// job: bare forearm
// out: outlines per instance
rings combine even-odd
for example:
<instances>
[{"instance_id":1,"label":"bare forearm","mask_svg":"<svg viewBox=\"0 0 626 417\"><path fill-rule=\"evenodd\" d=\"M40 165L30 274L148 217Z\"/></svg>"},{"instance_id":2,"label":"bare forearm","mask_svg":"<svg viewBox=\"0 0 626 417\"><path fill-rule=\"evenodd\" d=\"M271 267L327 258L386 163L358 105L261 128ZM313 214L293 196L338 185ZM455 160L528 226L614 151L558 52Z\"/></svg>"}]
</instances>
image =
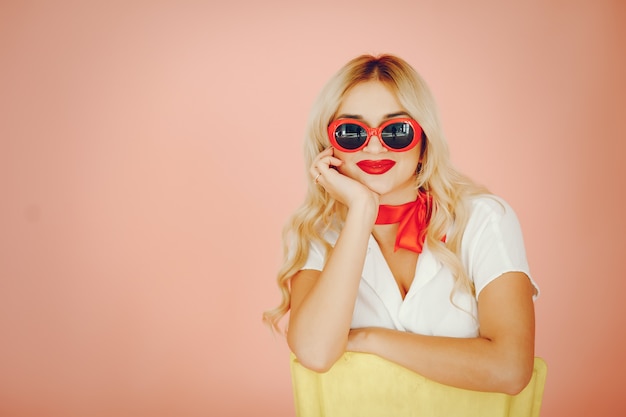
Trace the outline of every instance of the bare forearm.
<instances>
[{"instance_id":1,"label":"bare forearm","mask_svg":"<svg viewBox=\"0 0 626 417\"><path fill-rule=\"evenodd\" d=\"M393 330L377 328L353 330L347 350L370 352L397 363L428 378L444 384L481 391L493 391L514 394L520 391L527 383L531 375L534 353L532 349L533 341L528 341L520 346L507 341L495 341L480 337L472 338L458 338L427 336Z\"/></svg>"},{"instance_id":2,"label":"bare forearm","mask_svg":"<svg viewBox=\"0 0 626 417\"><path fill-rule=\"evenodd\" d=\"M372 214L364 210L349 213L341 233L323 271L297 308L292 309L288 333L288 340L291 348L305 365L320 370L328 368L345 350L365 257L371 229L368 224L373 223Z\"/></svg>"}]
</instances>

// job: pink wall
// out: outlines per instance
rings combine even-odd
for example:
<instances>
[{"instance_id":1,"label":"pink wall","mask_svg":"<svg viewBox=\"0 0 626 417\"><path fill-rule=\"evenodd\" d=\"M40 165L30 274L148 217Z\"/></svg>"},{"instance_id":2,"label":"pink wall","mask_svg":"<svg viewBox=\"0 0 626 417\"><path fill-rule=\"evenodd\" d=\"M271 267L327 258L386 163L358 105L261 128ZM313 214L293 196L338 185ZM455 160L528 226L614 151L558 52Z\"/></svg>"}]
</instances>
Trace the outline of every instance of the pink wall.
<instances>
[{"instance_id":1,"label":"pink wall","mask_svg":"<svg viewBox=\"0 0 626 417\"><path fill-rule=\"evenodd\" d=\"M286 344L261 326L260 312L279 301L273 278L280 261L280 230L289 213L300 203L306 183L299 144L310 105L325 80L348 59L363 52L393 52L405 57L423 74L436 96L456 164L514 204L522 222L533 272L543 291L538 303L537 353L548 361L549 371L542 416L624 416L623 393L626 311L623 257L626 226L622 213L625 169L626 9L622 1L478 1L318 1L307 7L289 1L261 6L255 1L163 1L149 2L43 2L3 1L0 6L0 411L2 416L293 416Z\"/></svg>"}]
</instances>

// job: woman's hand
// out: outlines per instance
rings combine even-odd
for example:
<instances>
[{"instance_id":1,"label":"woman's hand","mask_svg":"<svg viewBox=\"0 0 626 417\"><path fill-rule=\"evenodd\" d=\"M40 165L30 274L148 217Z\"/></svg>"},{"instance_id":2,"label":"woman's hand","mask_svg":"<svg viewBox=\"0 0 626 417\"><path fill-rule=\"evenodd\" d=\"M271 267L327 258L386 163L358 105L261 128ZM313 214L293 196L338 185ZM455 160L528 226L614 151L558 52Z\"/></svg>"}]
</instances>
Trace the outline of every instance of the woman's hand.
<instances>
[{"instance_id":1,"label":"woman's hand","mask_svg":"<svg viewBox=\"0 0 626 417\"><path fill-rule=\"evenodd\" d=\"M333 148L329 147L321 152L315 159L310 168L310 173L315 182L321 186L334 198L349 208L366 205L370 205L374 213L377 213L379 202L379 195L361 183L347 176L342 174L335 168L339 167L343 164L342 160L334 156Z\"/></svg>"}]
</instances>

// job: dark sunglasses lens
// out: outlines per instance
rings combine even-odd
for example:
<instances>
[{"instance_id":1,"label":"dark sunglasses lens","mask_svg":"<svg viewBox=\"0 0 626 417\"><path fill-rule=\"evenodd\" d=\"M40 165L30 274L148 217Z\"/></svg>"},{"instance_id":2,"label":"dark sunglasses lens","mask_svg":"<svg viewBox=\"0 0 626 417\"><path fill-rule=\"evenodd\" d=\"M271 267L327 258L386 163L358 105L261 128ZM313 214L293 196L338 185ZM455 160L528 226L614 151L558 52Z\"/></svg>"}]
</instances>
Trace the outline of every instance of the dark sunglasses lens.
<instances>
[{"instance_id":1,"label":"dark sunglasses lens","mask_svg":"<svg viewBox=\"0 0 626 417\"><path fill-rule=\"evenodd\" d=\"M349 123L345 123L338 126L335 130L335 139L338 144L345 149L349 150L353 150L358 148L364 144L367 138L367 133L365 129L357 124Z\"/></svg>"},{"instance_id":2,"label":"dark sunglasses lens","mask_svg":"<svg viewBox=\"0 0 626 417\"><path fill-rule=\"evenodd\" d=\"M397 123L393 123L385 127L382 131L381 136L386 145L393 149L402 149L408 146L413 142L414 134L414 130L410 123L406 122L401 122Z\"/></svg>"}]
</instances>

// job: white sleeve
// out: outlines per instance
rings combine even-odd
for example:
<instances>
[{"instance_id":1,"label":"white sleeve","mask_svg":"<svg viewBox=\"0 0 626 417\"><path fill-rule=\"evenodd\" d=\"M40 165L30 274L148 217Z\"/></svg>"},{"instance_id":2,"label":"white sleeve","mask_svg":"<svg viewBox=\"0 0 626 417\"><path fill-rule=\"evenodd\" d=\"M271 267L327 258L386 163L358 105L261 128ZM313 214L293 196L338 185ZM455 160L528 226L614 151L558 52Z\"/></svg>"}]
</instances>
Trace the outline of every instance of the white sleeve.
<instances>
[{"instance_id":1,"label":"white sleeve","mask_svg":"<svg viewBox=\"0 0 626 417\"><path fill-rule=\"evenodd\" d=\"M530 274L521 228L517 216L511 207L501 199L492 197L476 198L473 204L473 210L463 238L463 259L470 277L474 283L477 297L487 285L506 272L522 272L526 274L535 288L535 299L539 293L539 289Z\"/></svg>"},{"instance_id":2,"label":"white sleeve","mask_svg":"<svg viewBox=\"0 0 626 417\"><path fill-rule=\"evenodd\" d=\"M301 269L310 269L322 271L324 266L325 254L325 250L323 246L318 242L310 241L309 246L309 251L306 263L304 265Z\"/></svg>"}]
</instances>

